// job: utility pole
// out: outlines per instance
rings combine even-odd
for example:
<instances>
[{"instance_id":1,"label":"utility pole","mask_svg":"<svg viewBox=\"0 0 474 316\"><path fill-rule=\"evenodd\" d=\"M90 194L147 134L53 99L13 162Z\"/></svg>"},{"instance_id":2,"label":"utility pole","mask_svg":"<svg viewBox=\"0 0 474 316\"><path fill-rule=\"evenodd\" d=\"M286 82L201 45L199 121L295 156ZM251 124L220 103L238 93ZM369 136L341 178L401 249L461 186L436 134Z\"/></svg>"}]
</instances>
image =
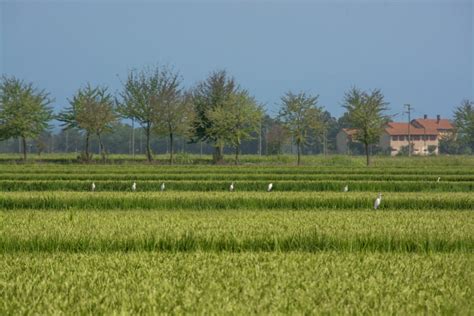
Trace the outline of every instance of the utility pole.
<instances>
[{"instance_id":1,"label":"utility pole","mask_svg":"<svg viewBox=\"0 0 474 316\"><path fill-rule=\"evenodd\" d=\"M410 130L411 122L411 112L412 108L410 104L406 104L404 105L407 109L408 110L404 112L408 114L408 155L411 156L412 147L411 144L411 134Z\"/></svg>"},{"instance_id":2,"label":"utility pole","mask_svg":"<svg viewBox=\"0 0 474 316\"><path fill-rule=\"evenodd\" d=\"M259 146L258 153L260 157L262 154L262 123L260 119L259 132Z\"/></svg>"}]
</instances>

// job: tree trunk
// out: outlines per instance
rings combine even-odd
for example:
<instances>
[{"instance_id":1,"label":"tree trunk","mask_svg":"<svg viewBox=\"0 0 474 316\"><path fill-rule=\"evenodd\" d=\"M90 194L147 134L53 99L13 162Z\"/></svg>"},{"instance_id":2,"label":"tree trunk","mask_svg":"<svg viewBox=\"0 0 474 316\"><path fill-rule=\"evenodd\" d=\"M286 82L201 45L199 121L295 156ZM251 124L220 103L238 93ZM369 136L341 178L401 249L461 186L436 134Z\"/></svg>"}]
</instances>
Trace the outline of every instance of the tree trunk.
<instances>
[{"instance_id":1,"label":"tree trunk","mask_svg":"<svg viewBox=\"0 0 474 316\"><path fill-rule=\"evenodd\" d=\"M150 139L151 137L151 127L149 123L148 122L146 129L145 127L146 139L146 150L147 158L148 162L151 162L153 159L151 151Z\"/></svg>"},{"instance_id":2,"label":"tree trunk","mask_svg":"<svg viewBox=\"0 0 474 316\"><path fill-rule=\"evenodd\" d=\"M300 165L301 153L300 142L297 142L297 163L298 167Z\"/></svg>"},{"instance_id":3,"label":"tree trunk","mask_svg":"<svg viewBox=\"0 0 474 316\"><path fill-rule=\"evenodd\" d=\"M102 141L101 136L100 134L97 134L99 142L100 147L100 151L102 158L103 162L107 161L106 160L106 154L104 145Z\"/></svg>"},{"instance_id":4,"label":"tree trunk","mask_svg":"<svg viewBox=\"0 0 474 316\"><path fill-rule=\"evenodd\" d=\"M366 159L366 163L368 167L370 164L370 159L369 144L365 144Z\"/></svg>"},{"instance_id":5,"label":"tree trunk","mask_svg":"<svg viewBox=\"0 0 474 316\"><path fill-rule=\"evenodd\" d=\"M86 132L85 147L85 154L86 162L89 162L90 158L89 149L89 143L90 133L88 132Z\"/></svg>"},{"instance_id":6,"label":"tree trunk","mask_svg":"<svg viewBox=\"0 0 474 316\"><path fill-rule=\"evenodd\" d=\"M239 162L239 157L240 147L238 144L235 148L235 164L236 166Z\"/></svg>"},{"instance_id":7,"label":"tree trunk","mask_svg":"<svg viewBox=\"0 0 474 316\"><path fill-rule=\"evenodd\" d=\"M22 137L23 153L23 160L26 161L27 159L27 150L26 137Z\"/></svg>"},{"instance_id":8,"label":"tree trunk","mask_svg":"<svg viewBox=\"0 0 474 316\"><path fill-rule=\"evenodd\" d=\"M171 133L169 134L170 148L170 165L174 164L173 163L173 159L174 161L173 156L174 149L173 138L173 133Z\"/></svg>"},{"instance_id":9,"label":"tree trunk","mask_svg":"<svg viewBox=\"0 0 474 316\"><path fill-rule=\"evenodd\" d=\"M215 146L214 161L215 164L221 163L223 160L223 145L220 144Z\"/></svg>"}]
</instances>

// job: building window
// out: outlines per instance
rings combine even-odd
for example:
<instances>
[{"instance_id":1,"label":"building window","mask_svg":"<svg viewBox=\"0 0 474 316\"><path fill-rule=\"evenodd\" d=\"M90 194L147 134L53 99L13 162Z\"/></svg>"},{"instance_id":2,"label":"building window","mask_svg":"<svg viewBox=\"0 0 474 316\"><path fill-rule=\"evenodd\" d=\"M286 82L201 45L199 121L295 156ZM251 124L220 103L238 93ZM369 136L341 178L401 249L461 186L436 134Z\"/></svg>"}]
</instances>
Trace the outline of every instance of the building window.
<instances>
[{"instance_id":1,"label":"building window","mask_svg":"<svg viewBox=\"0 0 474 316\"><path fill-rule=\"evenodd\" d=\"M436 139L436 135L430 135L430 139L431 141L435 141Z\"/></svg>"},{"instance_id":2,"label":"building window","mask_svg":"<svg viewBox=\"0 0 474 316\"><path fill-rule=\"evenodd\" d=\"M405 136L401 135L403 136L399 136L399 140L402 141L406 140L405 139Z\"/></svg>"},{"instance_id":3,"label":"building window","mask_svg":"<svg viewBox=\"0 0 474 316\"><path fill-rule=\"evenodd\" d=\"M415 135L414 138L415 141L420 141L420 136L419 135Z\"/></svg>"},{"instance_id":4,"label":"building window","mask_svg":"<svg viewBox=\"0 0 474 316\"><path fill-rule=\"evenodd\" d=\"M398 141L398 136L392 136L392 140L394 141Z\"/></svg>"}]
</instances>

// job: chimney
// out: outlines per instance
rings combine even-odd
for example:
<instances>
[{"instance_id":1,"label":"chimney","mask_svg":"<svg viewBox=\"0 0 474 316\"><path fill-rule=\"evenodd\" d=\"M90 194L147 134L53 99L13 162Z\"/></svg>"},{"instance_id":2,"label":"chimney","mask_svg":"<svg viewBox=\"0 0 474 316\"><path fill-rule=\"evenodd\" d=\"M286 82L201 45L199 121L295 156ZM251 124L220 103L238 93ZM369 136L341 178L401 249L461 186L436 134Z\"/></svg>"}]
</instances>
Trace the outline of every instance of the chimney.
<instances>
[{"instance_id":1,"label":"chimney","mask_svg":"<svg viewBox=\"0 0 474 316\"><path fill-rule=\"evenodd\" d=\"M428 114L424 114L424 119L427 119L428 116L426 115Z\"/></svg>"},{"instance_id":2,"label":"chimney","mask_svg":"<svg viewBox=\"0 0 474 316\"><path fill-rule=\"evenodd\" d=\"M437 118L437 122L439 125L440 120L440 116L438 113Z\"/></svg>"}]
</instances>

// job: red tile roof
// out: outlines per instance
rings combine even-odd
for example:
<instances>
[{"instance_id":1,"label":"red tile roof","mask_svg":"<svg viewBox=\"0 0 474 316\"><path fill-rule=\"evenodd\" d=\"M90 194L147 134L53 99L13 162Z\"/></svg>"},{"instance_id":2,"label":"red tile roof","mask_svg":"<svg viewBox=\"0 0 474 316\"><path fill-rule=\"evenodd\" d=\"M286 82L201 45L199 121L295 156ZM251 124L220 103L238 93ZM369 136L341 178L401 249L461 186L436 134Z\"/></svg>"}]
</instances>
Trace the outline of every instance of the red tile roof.
<instances>
[{"instance_id":1,"label":"red tile roof","mask_svg":"<svg viewBox=\"0 0 474 316\"><path fill-rule=\"evenodd\" d=\"M439 121L436 119L415 119L417 120L413 120L421 126L431 130L450 130L454 129L454 128L451 122L447 119L440 119Z\"/></svg>"},{"instance_id":2,"label":"red tile roof","mask_svg":"<svg viewBox=\"0 0 474 316\"><path fill-rule=\"evenodd\" d=\"M386 133L390 135L408 135L408 123L392 122L390 122L385 129ZM437 135L438 133L436 129L430 129L418 128L410 124L410 134L413 135Z\"/></svg>"}]
</instances>

